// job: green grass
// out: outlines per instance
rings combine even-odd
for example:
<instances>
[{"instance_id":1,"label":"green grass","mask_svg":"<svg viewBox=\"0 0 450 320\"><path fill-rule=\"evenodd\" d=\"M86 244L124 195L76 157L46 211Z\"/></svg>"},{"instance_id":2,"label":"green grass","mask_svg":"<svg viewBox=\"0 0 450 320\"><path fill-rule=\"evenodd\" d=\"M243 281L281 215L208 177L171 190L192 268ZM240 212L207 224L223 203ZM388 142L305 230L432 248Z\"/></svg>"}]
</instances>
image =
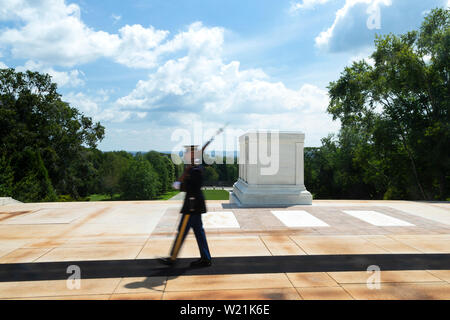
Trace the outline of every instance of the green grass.
<instances>
[{"instance_id":1,"label":"green grass","mask_svg":"<svg viewBox=\"0 0 450 320\"><path fill-rule=\"evenodd\" d=\"M111 201L120 200L120 194L115 194L112 199L109 195L99 194L93 194L88 197L89 201L93 202L100 201ZM173 191L169 191L161 195L156 199L154 200L167 200L171 198L180 192L180 191L175 190Z\"/></svg>"},{"instance_id":2,"label":"green grass","mask_svg":"<svg viewBox=\"0 0 450 320\"><path fill-rule=\"evenodd\" d=\"M175 190L171 191L169 191L162 195L157 198L157 200L168 200L179 193L181 191Z\"/></svg>"},{"instance_id":3,"label":"green grass","mask_svg":"<svg viewBox=\"0 0 450 320\"><path fill-rule=\"evenodd\" d=\"M109 195L101 194L93 194L88 197L89 199L89 201L110 201L119 200L120 198L120 194L114 194L112 200L111 197Z\"/></svg>"},{"instance_id":4,"label":"green grass","mask_svg":"<svg viewBox=\"0 0 450 320\"><path fill-rule=\"evenodd\" d=\"M203 190L204 195L206 200L229 200L229 192L225 190ZM109 195L93 194L88 197L90 202L103 201L109 201L120 200L120 194L115 194L112 200ZM156 200L168 200L179 193L181 191L175 190L171 190L159 196Z\"/></svg>"},{"instance_id":5,"label":"green grass","mask_svg":"<svg viewBox=\"0 0 450 320\"><path fill-rule=\"evenodd\" d=\"M229 200L229 192L225 190L203 190L204 195L206 200Z\"/></svg>"}]
</instances>

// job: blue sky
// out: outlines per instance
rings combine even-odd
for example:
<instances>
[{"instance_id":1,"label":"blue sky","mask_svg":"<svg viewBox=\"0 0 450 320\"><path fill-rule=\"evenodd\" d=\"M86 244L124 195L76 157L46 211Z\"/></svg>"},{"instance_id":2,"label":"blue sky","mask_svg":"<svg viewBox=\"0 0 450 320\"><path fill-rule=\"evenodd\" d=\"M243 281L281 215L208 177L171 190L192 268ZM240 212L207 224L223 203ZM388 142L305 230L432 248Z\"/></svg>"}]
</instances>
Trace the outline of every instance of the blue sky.
<instances>
[{"instance_id":1,"label":"blue sky","mask_svg":"<svg viewBox=\"0 0 450 320\"><path fill-rule=\"evenodd\" d=\"M373 0L223 1L214 0L164 1L140 0L128 1L0 0L0 67L12 67L20 71L28 69L51 74L65 100L106 127L106 137L99 145L100 150L152 150L169 151L180 144L180 132L188 133L199 143L226 122L231 123L224 137L213 147L217 150L229 149L239 134L249 129L302 130L306 135L305 146L319 146L321 138L338 131L340 125L326 113L328 102L326 85L338 78L344 67L359 59L367 59L372 51L374 34L400 33L417 28L429 10L436 7L448 6L449 0Z\"/></svg>"}]
</instances>

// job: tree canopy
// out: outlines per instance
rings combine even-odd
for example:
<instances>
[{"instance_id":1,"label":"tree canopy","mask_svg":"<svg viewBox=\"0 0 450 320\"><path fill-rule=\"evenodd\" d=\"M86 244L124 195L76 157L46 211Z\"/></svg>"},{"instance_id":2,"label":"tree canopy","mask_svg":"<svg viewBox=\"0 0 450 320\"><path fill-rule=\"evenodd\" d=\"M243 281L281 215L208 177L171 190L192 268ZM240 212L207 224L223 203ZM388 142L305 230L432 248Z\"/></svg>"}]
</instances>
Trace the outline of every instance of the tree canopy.
<instances>
[{"instance_id":1,"label":"tree canopy","mask_svg":"<svg viewBox=\"0 0 450 320\"><path fill-rule=\"evenodd\" d=\"M75 108L63 101L49 75L28 71L24 73L17 72L13 69L0 69L0 133L1 161L0 175L7 175L10 182L12 173L12 183L8 182L5 187L6 193L13 196L19 200L30 201L47 201L55 198L55 192L63 194L70 194L76 197L85 194L86 188L83 182L90 169L85 161L88 154L104 136L104 127L82 114Z\"/></svg>"},{"instance_id":2,"label":"tree canopy","mask_svg":"<svg viewBox=\"0 0 450 320\"><path fill-rule=\"evenodd\" d=\"M420 29L396 36L392 34L375 37L375 52L371 55L373 66L364 60L356 62L344 70L338 80L330 83L329 88L330 103L327 111L336 119L340 119L342 125L337 144L341 150L334 153L334 157L351 157L343 162L348 165L334 175L343 174L350 180L356 180L350 184L354 186L363 184L367 187L371 186L377 198L382 194L384 198L421 199L425 200L446 199L449 195L450 173L450 123L449 115L450 11L446 9L433 9L425 19ZM325 148L331 143L329 139L323 142Z\"/></svg>"}]
</instances>

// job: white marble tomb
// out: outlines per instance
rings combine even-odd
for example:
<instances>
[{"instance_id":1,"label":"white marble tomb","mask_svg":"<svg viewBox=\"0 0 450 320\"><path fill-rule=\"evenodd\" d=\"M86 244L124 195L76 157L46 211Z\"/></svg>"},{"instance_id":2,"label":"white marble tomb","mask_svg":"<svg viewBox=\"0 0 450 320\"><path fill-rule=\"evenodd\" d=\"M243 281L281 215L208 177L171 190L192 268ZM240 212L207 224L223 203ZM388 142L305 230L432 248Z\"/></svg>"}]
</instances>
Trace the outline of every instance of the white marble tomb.
<instances>
[{"instance_id":1,"label":"white marble tomb","mask_svg":"<svg viewBox=\"0 0 450 320\"><path fill-rule=\"evenodd\" d=\"M251 131L239 137L240 154L239 159L239 180L233 185L233 190L230 194L230 203L236 204L243 207L272 207L296 205L312 205L312 195L306 189L304 182L304 133L298 132L270 131Z\"/></svg>"}]
</instances>

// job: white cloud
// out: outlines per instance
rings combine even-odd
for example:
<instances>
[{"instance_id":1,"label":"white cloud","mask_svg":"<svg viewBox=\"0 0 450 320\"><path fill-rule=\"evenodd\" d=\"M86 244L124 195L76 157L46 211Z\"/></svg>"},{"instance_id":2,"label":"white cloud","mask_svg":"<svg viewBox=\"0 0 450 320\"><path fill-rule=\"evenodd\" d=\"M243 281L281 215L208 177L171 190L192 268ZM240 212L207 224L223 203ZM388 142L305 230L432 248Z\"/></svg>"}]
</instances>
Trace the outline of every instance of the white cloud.
<instances>
[{"instance_id":1,"label":"white cloud","mask_svg":"<svg viewBox=\"0 0 450 320\"><path fill-rule=\"evenodd\" d=\"M82 71L76 70L72 70L68 72L62 72L56 71L52 69L50 69L46 71L43 71L51 75L53 79L60 87L65 86L74 87L83 86L86 82L82 79L80 79L80 75L83 75Z\"/></svg>"},{"instance_id":2,"label":"white cloud","mask_svg":"<svg viewBox=\"0 0 450 320\"><path fill-rule=\"evenodd\" d=\"M327 30L320 33L315 39L315 43L317 47L322 48L327 48L329 44L331 39L335 36L335 30L339 24L343 24L345 20L350 19L350 13L351 9L358 5L364 4L367 5L367 10L364 12L367 14L371 14L375 11L379 10L380 5L389 6L392 4L392 0L346 0L344 6L337 11L335 19L333 23Z\"/></svg>"},{"instance_id":3,"label":"white cloud","mask_svg":"<svg viewBox=\"0 0 450 320\"><path fill-rule=\"evenodd\" d=\"M57 71L50 67L43 65L45 64L34 62L36 61L29 60L22 66L16 67L16 71L22 72L27 70L40 72L41 73L47 73L52 77L52 81L56 83L60 87L76 87L83 86L86 82L79 76L84 77L83 72L79 70L61 71Z\"/></svg>"},{"instance_id":4,"label":"white cloud","mask_svg":"<svg viewBox=\"0 0 450 320\"><path fill-rule=\"evenodd\" d=\"M20 27L0 29L0 42L3 47L9 47L14 57L27 59L71 67L75 65L90 62L101 57L106 57L131 67L153 67L155 62L154 54L149 53L149 49L153 48L168 35L167 31L156 30L152 27L146 28L139 25L127 25L120 29L118 34L112 34L102 31L96 31L86 26L81 19L79 6L75 4L66 4L64 0L44 0L40 1L28 0L0 0L0 21L12 21L19 23Z\"/></svg>"},{"instance_id":5,"label":"white cloud","mask_svg":"<svg viewBox=\"0 0 450 320\"><path fill-rule=\"evenodd\" d=\"M64 95L63 100L67 101L68 102L73 106L74 106L79 110L85 114L92 116L97 116L100 112L101 110L99 104L98 106L98 101L94 98L86 96L85 94L80 92L78 93L72 93L74 92Z\"/></svg>"},{"instance_id":6,"label":"white cloud","mask_svg":"<svg viewBox=\"0 0 450 320\"><path fill-rule=\"evenodd\" d=\"M123 109L137 109L142 110L169 109L176 106L180 110L187 112L201 112L224 115L228 114L251 113L265 114L280 113L291 111L306 112L323 112L327 104L327 96L325 91L308 84L303 85L298 91L287 88L282 82L271 82L269 78L262 70L256 69L240 70L240 64L236 60L227 64L219 58L197 57L187 56L176 60L169 60L155 72L150 75L148 80L139 81L135 89L128 95L118 100L117 104Z\"/></svg>"},{"instance_id":7,"label":"white cloud","mask_svg":"<svg viewBox=\"0 0 450 320\"><path fill-rule=\"evenodd\" d=\"M425 63L428 64L431 62L432 56L430 55L424 55L423 58L422 58Z\"/></svg>"},{"instance_id":8,"label":"white cloud","mask_svg":"<svg viewBox=\"0 0 450 320\"><path fill-rule=\"evenodd\" d=\"M206 27L200 22L195 22L188 26L188 31L181 32L174 36L174 38L162 44L157 48L155 50L155 54L159 56L170 53L172 53L186 49L189 56L199 56L199 55L211 57L219 57L222 52L222 48L224 40L224 29L219 27Z\"/></svg>"},{"instance_id":9,"label":"white cloud","mask_svg":"<svg viewBox=\"0 0 450 320\"><path fill-rule=\"evenodd\" d=\"M8 68L8 66L2 62L0 60L0 69L4 69Z\"/></svg>"},{"instance_id":10,"label":"white cloud","mask_svg":"<svg viewBox=\"0 0 450 320\"><path fill-rule=\"evenodd\" d=\"M326 3L330 1L331 0L303 0L300 2L292 2L289 10L291 14L295 14L296 13L300 10L308 9L312 9L317 5L325 4Z\"/></svg>"},{"instance_id":11,"label":"white cloud","mask_svg":"<svg viewBox=\"0 0 450 320\"><path fill-rule=\"evenodd\" d=\"M112 54L119 41L118 35L111 35L105 32L96 32L85 25L80 19L80 8L74 4L66 5L63 0L28 1L24 0L0 0L0 7L4 7L0 13L0 20L20 22L22 27L16 28L5 28L0 31L0 42L4 45L10 46L13 57L29 59L67 66L88 62L100 56Z\"/></svg>"},{"instance_id":12,"label":"white cloud","mask_svg":"<svg viewBox=\"0 0 450 320\"><path fill-rule=\"evenodd\" d=\"M109 101L109 97L106 91L101 91L96 95L92 96L86 94L82 92L71 92L63 96L63 100L69 103L73 107L77 108L81 112L87 116L92 117L96 121L124 122L132 116L131 112L125 111L121 111L111 106L111 102ZM137 115L138 117L143 115Z\"/></svg>"},{"instance_id":13,"label":"white cloud","mask_svg":"<svg viewBox=\"0 0 450 320\"><path fill-rule=\"evenodd\" d=\"M68 67L93 61L101 57L105 57L124 65L135 68L153 68L158 65L159 59L165 55L187 49L193 54L197 52L210 55L219 54L223 41L223 29L218 27L210 28L204 27L200 21L190 25L187 31L179 33L169 41L163 42L170 33L164 30L157 30L152 26L146 28L141 25L126 25L119 29L117 34L112 34L102 31L96 31L85 25L80 16L80 8L74 4L66 5L64 0L43 0L37 3L30 0L0 0L0 20L21 22L23 26L16 28L7 28L0 30L0 43L5 47L10 48L13 57L37 61L49 64Z\"/></svg>"},{"instance_id":14,"label":"white cloud","mask_svg":"<svg viewBox=\"0 0 450 320\"><path fill-rule=\"evenodd\" d=\"M363 60L370 65L373 66L375 65L375 61L371 56L374 51L375 50L373 46L371 46L366 48L365 48L356 54L351 56L348 61L348 64L352 64L354 62L358 62L362 60Z\"/></svg>"},{"instance_id":15,"label":"white cloud","mask_svg":"<svg viewBox=\"0 0 450 320\"><path fill-rule=\"evenodd\" d=\"M155 66L157 63L157 54L151 50L157 47L161 41L165 39L168 34L168 31L155 30L153 27L145 28L140 25L135 25L131 26L127 25L119 30L120 42L118 46L112 54L115 61L130 67L150 68Z\"/></svg>"},{"instance_id":16,"label":"white cloud","mask_svg":"<svg viewBox=\"0 0 450 320\"><path fill-rule=\"evenodd\" d=\"M223 43L223 29L207 28L197 23L190 26L188 31L179 34L155 50L168 51L187 51L186 55L179 58L169 59L149 75L148 79L139 81L133 91L116 101L115 107L122 112L146 112L149 119L158 119L161 124L184 127L196 121L219 124L229 121L235 126L245 129L252 128L265 128L285 130L314 130L316 144L320 143L319 139L337 127L326 113L328 98L326 91L311 84L305 84L296 90L288 88L281 82L271 81L270 77L260 69L242 69L238 61L224 62L221 55Z\"/></svg>"},{"instance_id":17,"label":"white cloud","mask_svg":"<svg viewBox=\"0 0 450 320\"><path fill-rule=\"evenodd\" d=\"M50 73L59 84L68 86L81 85L83 80L79 71L55 71L54 66L72 67L104 57L130 67L150 69L148 78L140 81L128 95L111 102L107 93L94 95L78 92L65 94L63 98L84 113L97 121L145 123L151 122L159 129L190 125L194 121L200 121L210 126L228 121L243 129L258 128L289 130L301 130L313 135L317 145L320 138L338 127L325 112L328 102L327 91L310 84L304 84L297 89L288 88L281 82L274 81L260 69L246 69L241 67L239 61L223 61L224 28L204 26L201 22L195 22L169 39L169 32L139 25L127 25L119 29L116 34L95 30L85 25L80 16L80 8L74 4L67 5L64 0L43 0L39 2L22 0L0 0L0 21L14 21L14 28L0 29L0 46L9 49L14 58L23 58L29 60L26 66ZM308 1L318 3L322 1Z\"/></svg>"}]
</instances>

